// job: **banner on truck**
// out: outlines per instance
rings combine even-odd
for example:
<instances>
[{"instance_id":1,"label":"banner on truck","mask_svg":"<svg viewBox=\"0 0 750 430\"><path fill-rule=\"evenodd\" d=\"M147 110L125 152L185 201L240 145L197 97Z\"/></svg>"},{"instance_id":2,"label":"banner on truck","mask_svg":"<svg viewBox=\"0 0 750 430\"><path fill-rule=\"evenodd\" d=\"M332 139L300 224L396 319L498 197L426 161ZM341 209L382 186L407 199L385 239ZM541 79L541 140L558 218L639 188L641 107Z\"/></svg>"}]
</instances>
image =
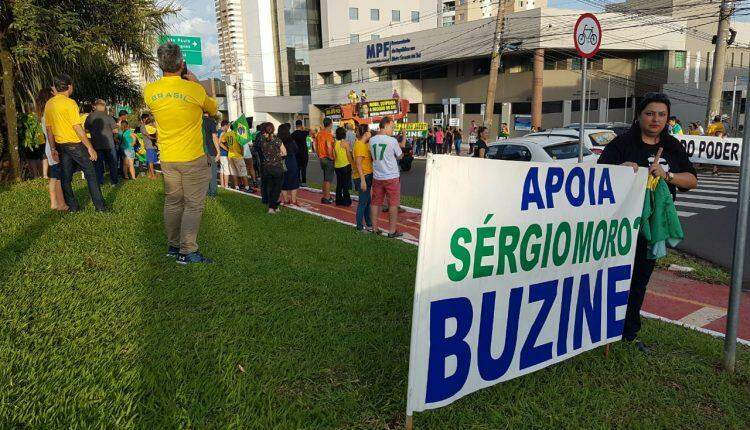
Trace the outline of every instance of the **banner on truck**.
<instances>
[{"instance_id":1,"label":"banner on truck","mask_svg":"<svg viewBox=\"0 0 750 430\"><path fill-rule=\"evenodd\" d=\"M621 338L646 183L646 168L635 174L631 168L618 166L525 163L431 155L427 161L426 181L413 312L410 355L407 414L448 405L469 393L546 367ZM496 187L476 187L480 183L503 185ZM450 188L450 200L440 194Z\"/></svg>"}]
</instances>

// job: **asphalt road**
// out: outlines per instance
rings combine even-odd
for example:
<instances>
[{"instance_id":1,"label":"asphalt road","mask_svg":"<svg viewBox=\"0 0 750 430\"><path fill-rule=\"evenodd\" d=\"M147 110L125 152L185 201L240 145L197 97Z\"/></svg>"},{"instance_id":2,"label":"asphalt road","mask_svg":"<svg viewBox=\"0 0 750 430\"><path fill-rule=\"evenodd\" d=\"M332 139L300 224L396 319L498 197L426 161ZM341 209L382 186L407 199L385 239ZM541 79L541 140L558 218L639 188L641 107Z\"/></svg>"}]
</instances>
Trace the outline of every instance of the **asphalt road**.
<instances>
[{"instance_id":1,"label":"asphalt road","mask_svg":"<svg viewBox=\"0 0 750 430\"><path fill-rule=\"evenodd\" d=\"M731 268L737 207L738 174L724 173L715 178L708 173L700 173L698 189L679 194L676 204L686 238L676 248L729 269ZM425 169L425 160L417 159L413 164L411 171L402 173L402 195L421 196L423 192ZM317 159L312 159L308 169L308 180L321 184L322 180ZM744 288L750 289L750 233L745 259Z\"/></svg>"},{"instance_id":2,"label":"asphalt road","mask_svg":"<svg viewBox=\"0 0 750 430\"><path fill-rule=\"evenodd\" d=\"M401 173L402 191L402 195L413 196L422 196L423 192L424 184L425 168L426 164L424 159L415 159L413 163L410 171ZM308 166L307 173L309 182L322 184L322 172L320 168L318 159L311 156ZM336 191L335 188L331 190Z\"/></svg>"}]
</instances>

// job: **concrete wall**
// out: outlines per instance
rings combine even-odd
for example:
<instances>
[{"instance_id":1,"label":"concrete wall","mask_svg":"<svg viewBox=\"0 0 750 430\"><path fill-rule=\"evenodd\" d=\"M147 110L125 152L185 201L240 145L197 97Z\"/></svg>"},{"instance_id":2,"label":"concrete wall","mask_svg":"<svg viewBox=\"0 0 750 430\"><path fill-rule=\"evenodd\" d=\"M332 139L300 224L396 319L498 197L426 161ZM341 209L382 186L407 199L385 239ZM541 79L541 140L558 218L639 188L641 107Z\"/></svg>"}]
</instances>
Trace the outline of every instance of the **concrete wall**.
<instances>
[{"instance_id":1,"label":"concrete wall","mask_svg":"<svg viewBox=\"0 0 750 430\"><path fill-rule=\"evenodd\" d=\"M369 0L321 0L322 30L324 48L349 44L350 34L360 34L360 41L370 41L373 33L383 38L437 27L437 4L435 0L380 0L376 2ZM349 18L349 7L357 7L359 18L355 20ZM377 21L371 20L370 9L379 9L381 18ZM420 11L420 21L416 23L411 23L411 11ZM392 22L392 10L400 10L400 22Z\"/></svg>"}]
</instances>

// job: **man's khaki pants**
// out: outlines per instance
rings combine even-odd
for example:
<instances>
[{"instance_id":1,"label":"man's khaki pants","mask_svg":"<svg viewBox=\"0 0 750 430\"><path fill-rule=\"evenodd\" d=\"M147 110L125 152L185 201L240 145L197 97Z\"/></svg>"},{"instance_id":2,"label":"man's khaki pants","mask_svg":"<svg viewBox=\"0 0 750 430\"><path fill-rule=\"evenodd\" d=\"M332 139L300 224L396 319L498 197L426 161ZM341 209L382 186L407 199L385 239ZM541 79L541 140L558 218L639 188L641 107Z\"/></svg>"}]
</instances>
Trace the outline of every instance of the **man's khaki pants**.
<instances>
[{"instance_id":1,"label":"man's khaki pants","mask_svg":"<svg viewBox=\"0 0 750 430\"><path fill-rule=\"evenodd\" d=\"M207 157L203 156L195 160L188 162L161 162L163 174L165 195L164 212L165 228L169 246L179 248L182 255L198 251L197 238L200 225L210 178L210 167Z\"/></svg>"}]
</instances>

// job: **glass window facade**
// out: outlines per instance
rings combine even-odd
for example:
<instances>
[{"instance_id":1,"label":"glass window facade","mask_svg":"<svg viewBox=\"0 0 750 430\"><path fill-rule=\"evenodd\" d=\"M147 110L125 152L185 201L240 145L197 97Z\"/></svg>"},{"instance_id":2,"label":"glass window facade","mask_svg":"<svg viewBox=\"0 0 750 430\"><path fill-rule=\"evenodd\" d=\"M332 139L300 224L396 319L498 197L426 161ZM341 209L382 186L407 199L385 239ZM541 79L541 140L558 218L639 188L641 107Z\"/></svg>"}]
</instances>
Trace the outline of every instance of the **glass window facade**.
<instances>
[{"instance_id":1,"label":"glass window facade","mask_svg":"<svg viewBox=\"0 0 750 430\"><path fill-rule=\"evenodd\" d=\"M284 0L284 27L289 86L289 95L310 95L310 81L309 50L322 48L320 5L319 0Z\"/></svg>"},{"instance_id":2,"label":"glass window facade","mask_svg":"<svg viewBox=\"0 0 750 430\"><path fill-rule=\"evenodd\" d=\"M392 22L400 22L401 20L400 10L392 10Z\"/></svg>"},{"instance_id":3,"label":"glass window facade","mask_svg":"<svg viewBox=\"0 0 750 430\"><path fill-rule=\"evenodd\" d=\"M372 21L379 21L380 19L380 13L379 9L370 9L370 17Z\"/></svg>"},{"instance_id":4,"label":"glass window facade","mask_svg":"<svg viewBox=\"0 0 750 430\"><path fill-rule=\"evenodd\" d=\"M349 18L352 20L358 20L358 8L354 7L350 7L349 10Z\"/></svg>"},{"instance_id":5,"label":"glass window facade","mask_svg":"<svg viewBox=\"0 0 750 430\"><path fill-rule=\"evenodd\" d=\"M419 11L411 11L411 22L416 23L418 23L420 20L420 15Z\"/></svg>"},{"instance_id":6,"label":"glass window facade","mask_svg":"<svg viewBox=\"0 0 750 430\"><path fill-rule=\"evenodd\" d=\"M350 34L350 44L358 43L359 41L359 35L357 34Z\"/></svg>"},{"instance_id":7,"label":"glass window facade","mask_svg":"<svg viewBox=\"0 0 750 430\"><path fill-rule=\"evenodd\" d=\"M648 52L646 53L642 53L637 62L637 66L638 70L650 70L665 69L664 52Z\"/></svg>"},{"instance_id":8,"label":"glass window facade","mask_svg":"<svg viewBox=\"0 0 750 430\"><path fill-rule=\"evenodd\" d=\"M674 67L677 69L684 69L686 66L686 51L675 51L674 54Z\"/></svg>"}]
</instances>

